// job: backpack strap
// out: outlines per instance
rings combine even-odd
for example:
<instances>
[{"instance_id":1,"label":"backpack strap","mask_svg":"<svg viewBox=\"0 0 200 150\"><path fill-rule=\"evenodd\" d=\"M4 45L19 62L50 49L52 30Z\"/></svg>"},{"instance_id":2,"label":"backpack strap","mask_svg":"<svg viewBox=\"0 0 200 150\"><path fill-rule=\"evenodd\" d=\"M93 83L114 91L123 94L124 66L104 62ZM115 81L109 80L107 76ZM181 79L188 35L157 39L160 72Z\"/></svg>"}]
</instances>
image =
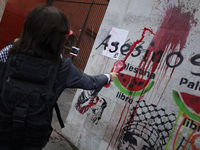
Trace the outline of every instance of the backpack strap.
<instances>
[{"instance_id":1,"label":"backpack strap","mask_svg":"<svg viewBox=\"0 0 200 150\"><path fill-rule=\"evenodd\" d=\"M4 79L5 77L6 67L6 63L4 62L0 62L0 92L1 92L3 84Z\"/></svg>"},{"instance_id":2,"label":"backpack strap","mask_svg":"<svg viewBox=\"0 0 200 150\"><path fill-rule=\"evenodd\" d=\"M65 127L64 124L64 123L61 117L60 110L58 106L57 101L54 106L57 116L59 123L62 129L63 128Z\"/></svg>"},{"instance_id":3,"label":"backpack strap","mask_svg":"<svg viewBox=\"0 0 200 150\"><path fill-rule=\"evenodd\" d=\"M53 106L56 112L57 118L59 122L61 128L64 128L64 126L65 128L64 123L62 119L59 107L57 102L58 98L59 97L55 97L54 101L54 105ZM59 73L61 72L58 71L55 82L54 85L54 89L53 87L54 93L55 93L58 82L57 81L59 77ZM61 66L61 65L60 63L59 68L58 70L60 70Z\"/></svg>"}]
</instances>

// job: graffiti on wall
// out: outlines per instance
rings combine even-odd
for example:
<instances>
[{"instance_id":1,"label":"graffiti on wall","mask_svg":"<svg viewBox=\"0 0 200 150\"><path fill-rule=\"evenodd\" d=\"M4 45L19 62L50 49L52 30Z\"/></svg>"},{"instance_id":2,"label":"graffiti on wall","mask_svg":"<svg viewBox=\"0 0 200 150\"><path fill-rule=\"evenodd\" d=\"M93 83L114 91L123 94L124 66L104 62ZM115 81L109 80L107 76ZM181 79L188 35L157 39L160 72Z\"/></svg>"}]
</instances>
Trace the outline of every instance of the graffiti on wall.
<instances>
[{"instance_id":1,"label":"graffiti on wall","mask_svg":"<svg viewBox=\"0 0 200 150\"><path fill-rule=\"evenodd\" d=\"M75 105L76 110L80 112L79 113L83 114L87 113L87 115L92 115L91 120L93 123L97 125L102 116L104 110L107 106L107 102L106 101L103 97L99 97L98 95L98 91L92 90L83 90L79 96L76 104Z\"/></svg>"},{"instance_id":2,"label":"graffiti on wall","mask_svg":"<svg viewBox=\"0 0 200 150\"><path fill-rule=\"evenodd\" d=\"M198 96L176 91L171 91L171 99L175 101L180 110L174 110L177 114L167 112L162 104L158 109L157 107L160 102L162 95L166 89L173 74L175 69L181 66L185 59L183 53L183 49L186 49L186 42L191 29L197 22L194 18L194 16L196 9L187 10L184 4L179 1L177 5L169 5L165 10L165 15L162 19L161 25L157 30L152 40L147 48L142 45L147 41L143 41L135 47L135 51L131 53L130 58L140 57L139 65L131 64L131 62L126 62L122 73L119 74L114 83L117 88L117 90L115 98L130 104L132 108L129 112L128 120L121 126L119 136L115 139L113 138L114 132L107 148L108 149L112 140L116 140L113 149L116 148L122 150L134 150L138 148L145 150L157 150L161 149L174 150L195 150L200 149L199 141L200 139L200 115L200 104ZM92 119L93 123L98 124L98 121L101 119L103 112L107 106L107 102L104 98L100 98L92 91L83 91L80 95L75 106L78 111L82 114L88 113L89 115L93 115ZM113 41L110 46L108 43L111 37L109 34L96 49L97 51L101 46L105 50L108 46L113 48L110 52L114 52L120 49L121 54L125 56L130 52L131 46L130 39L125 42L121 47L118 46L117 41ZM175 83L178 87L186 87L190 93L190 90L200 91L200 81L194 81L188 77L184 77L181 73L179 77L179 82ZM166 76L168 69L170 70L169 74L169 78L163 88L160 97L156 99L152 98L153 102L147 99L143 99L142 95L152 94L152 91L158 91L160 84L158 81ZM200 54L194 54L194 52L188 63L192 66L200 66ZM200 76L199 70L189 70L190 75L198 77ZM135 106L133 106L135 97L140 97ZM115 132L120 122L125 120L120 118L116 127Z\"/></svg>"},{"instance_id":3,"label":"graffiti on wall","mask_svg":"<svg viewBox=\"0 0 200 150\"><path fill-rule=\"evenodd\" d=\"M119 139L118 149L122 150L129 149L136 149L138 145L143 145L143 149L147 150L158 149L163 149L164 146L169 150L174 149L172 150L192 149L196 150L200 148L199 142L200 138L199 130L200 120L200 104L198 96L187 93L180 92L180 96L174 96L175 102L180 109L177 120L173 113L169 115L165 113L165 116L173 116L174 118L167 119L171 126L166 127L167 122L159 124L160 115L154 116L160 110L166 111L162 108L158 110L155 107L161 102L159 98L151 102L148 100L149 104L154 101L154 105L147 105L143 99L142 94L153 94L148 91L158 91L161 83L153 81L156 77L158 82L166 76L168 69L170 69L169 78L163 90L164 91L167 87L175 69L180 66L184 61L183 49L185 48L188 36L192 27L196 25L198 21L193 17L197 10L195 7L189 7L192 3L177 0L177 5L169 5L164 8L165 14L161 20L160 25L155 35L147 48L145 49L143 45L145 41L136 46L134 52L131 53L130 58L140 57L140 62L138 66L134 65L129 62L126 63L123 72L118 75L114 82L119 91L116 93L116 98L133 105L135 96L139 97L138 102L130 112L130 119L123 125L123 130ZM200 81L194 81L180 74L179 81L176 86L188 88L188 91L192 90L195 91L200 91ZM156 119L154 121L150 119L147 121L142 120L139 121L138 111L142 102L144 106L150 107L154 107L153 113L149 115ZM129 52L132 44L129 39L120 47L116 47L113 43L114 49L120 49L121 55L126 56ZM200 66L200 54L193 53L188 62L190 66ZM107 36L103 42L95 49L98 50L100 46L107 47L110 36ZM190 76L200 76L198 68L196 71L189 70ZM159 135L161 130L157 127L158 124L166 131L166 136ZM108 149L114 137L112 137L107 148ZM173 95L177 95L176 92L172 91ZM143 134L144 126L146 132ZM161 97L164 92L161 92L160 98ZM153 126L152 123L153 121L156 125ZM150 134L155 137L151 138ZM148 132L148 136L144 134ZM163 3L160 0L159 3ZM113 41L115 44L117 41Z\"/></svg>"},{"instance_id":4,"label":"graffiti on wall","mask_svg":"<svg viewBox=\"0 0 200 150\"><path fill-rule=\"evenodd\" d=\"M131 120L129 118L128 120L124 126L119 141L118 149L121 150L128 150L132 149L134 150L138 149L145 150L161 150L166 145L172 129L173 129L173 125L176 119L176 118L175 114L167 114L165 110L161 108L161 109L155 108L158 107L152 104L148 106L145 101L146 100L142 100L137 102L138 103L137 107L133 107L131 111L136 110L136 112L134 116ZM140 142L142 142L142 148L140 144ZM131 117L131 113L129 117Z\"/></svg>"},{"instance_id":5,"label":"graffiti on wall","mask_svg":"<svg viewBox=\"0 0 200 150\"><path fill-rule=\"evenodd\" d=\"M173 93L174 100L179 108L180 108L177 121L176 122L175 126L171 135L168 142L167 147L168 150L172 149L179 150L185 149L186 150L199 150L200 146L200 143L198 142L200 139L200 115L199 117L200 110L200 106L199 108L200 102L200 97L186 93L182 92L178 92L174 90ZM180 125L176 124L180 121Z\"/></svg>"}]
</instances>

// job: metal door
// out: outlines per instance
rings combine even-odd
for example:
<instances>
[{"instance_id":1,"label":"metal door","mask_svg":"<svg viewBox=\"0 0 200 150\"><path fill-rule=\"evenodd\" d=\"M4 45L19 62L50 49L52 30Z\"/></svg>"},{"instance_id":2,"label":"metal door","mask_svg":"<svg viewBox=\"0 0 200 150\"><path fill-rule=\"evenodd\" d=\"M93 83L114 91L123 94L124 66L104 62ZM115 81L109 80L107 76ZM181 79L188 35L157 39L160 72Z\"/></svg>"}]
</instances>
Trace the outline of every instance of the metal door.
<instances>
[{"instance_id":1,"label":"metal door","mask_svg":"<svg viewBox=\"0 0 200 150\"><path fill-rule=\"evenodd\" d=\"M71 57L74 64L78 69L83 71L84 70L90 54L92 47L98 31L101 23L103 19L108 3L106 0L57 0L51 1L53 0L49 0L46 2L62 11L63 11L69 20L70 21L71 27L75 35L70 38L73 40L68 40L71 42L67 43L71 46L75 46L81 49L79 50L78 56L76 56L68 55Z\"/></svg>"}]
</instances>

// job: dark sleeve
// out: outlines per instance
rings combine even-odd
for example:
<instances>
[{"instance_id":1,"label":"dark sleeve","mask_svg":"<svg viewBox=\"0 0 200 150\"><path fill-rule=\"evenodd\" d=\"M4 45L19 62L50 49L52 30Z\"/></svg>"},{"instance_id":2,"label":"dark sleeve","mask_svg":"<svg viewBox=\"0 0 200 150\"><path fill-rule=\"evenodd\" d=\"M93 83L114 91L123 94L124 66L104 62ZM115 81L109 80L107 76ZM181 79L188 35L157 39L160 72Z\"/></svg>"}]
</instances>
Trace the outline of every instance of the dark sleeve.
<instances>
[{"instance_id":1,"label":"dark sleeve","mask_svg":"<svg viewBox=\"0 0 200 150\"><path fill-rule=\"evenodd\" d=\"M97 89L98 89L107 84L108 81L108 77L107 76L103 74L95 76L91 76L84 73L76 68L72 63L71 59L69 57L67 60L66 58L61 68L62 72L65 72L65 85L66 87L64 88L79 88L88 90Z\"/></svg>"},{"instance_id":2,"label":"dark sleeve","mask_svg":"<svg viewBox=\"0 0 200 150\"><path fill-rule=\"evenodd\" d=\"M105 85L105 83L106 85L108 80L107 76L103 75L103 74L95 76L91 76L86 74L79 70L72 64L71 64L69 69L68 76L66 78L66 83L67 87L76 88L80 88L88 90L96 89L101 87Z\"/></svg>"}]
</instances>

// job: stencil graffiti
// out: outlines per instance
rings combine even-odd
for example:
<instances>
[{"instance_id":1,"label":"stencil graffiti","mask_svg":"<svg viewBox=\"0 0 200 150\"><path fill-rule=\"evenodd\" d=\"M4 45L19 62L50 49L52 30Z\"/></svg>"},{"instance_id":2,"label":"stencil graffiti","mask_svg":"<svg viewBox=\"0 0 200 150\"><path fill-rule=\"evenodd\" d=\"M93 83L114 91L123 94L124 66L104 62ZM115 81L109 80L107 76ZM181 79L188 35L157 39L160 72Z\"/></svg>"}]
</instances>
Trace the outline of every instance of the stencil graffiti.
<instances>
[{"instance_id":1,"label":"stencil graffiti","mask_svg":"<svg viewBox=\"0 0 200 150\"><path fill-rule=\"evenodd\" d=\"M153 86L154 85L154 81L151 81L148 85L148 80L144 80L139 78L135 78L132 76L126 75L121 73L120 72L114 82L116 86L120 91L127 95L133 96L133 97L142 95L149 91ZM123 94L121 94L118 92L116 97L123 99Z\"/></svg>"},{"instance_id":2,"label":"stencil graffiti","mask_svg":"<svg viewBox=\"0 0 200 150\"><path fill-rule=\"evenodd\" d=\"M200 115L199 117L200 110L200 106L199 108L200 102L200 97L193 95L181 92L179 94L178 92L174 90L173 92L173 96L176 103L180 109L178 118L176 122L175 126L168 142L167 147L168 150L172 149L172 148L176 150L199 150L200 146L200 143L198 142L200 138ZM178 122L181 122L179 126L178 123ZM174 140L172 137L173 134Z\"/></svg>"},{"instance_id":3,"label":"stencil graffiti","mask_svg":"<svg viewBox=\"0 0 200 150\"><path fill-rule=\"evenodd\" d=\"M162 109L157 109L155 105L151 104L152 105L147 105L145 101L146 100L142 100L137 102L138 107L134 107L130 110L132 111L136 111L134 116L133 117L131 112L130 114L130 118L126 124L124 125L121 136L119 140L118 150L134 150L138 149L145 150L162 150L163 148L167 143L167 141L170 135L171 130L173 129L173 125L176 119L176 118L175 114L167 114L165 110L161 108ZM138 143L142 142L142 145Z\"/></svg>"},{"instance_id":4,"label":"stencil graffiti","mask_svg":"<svg viewBox=\"0 0 200 150\"><path fill-rule=\"evenodd\" d=\"M91 117L92 122L96 124L97 125L102 116L104 110L107 106L107 103L105 99L104 98L100 98L99 102L96 104L98 105L96 105L91 108L91 110L93 114L92 119Z\"/></svg>"},{"instance_id":5,"label":"stencil graffiti","mask_svg":"<svg viewBox=\"0 0 200 150\"><path fill-rule=\"evenodd\" d=\"M98 94L98 92L94 90L89 90L91 91L85 90L83 90L79 96L76 104L75 105L76 110L83 114L87 113L87 115L92 115L91 121L97 125L99 121L100 120L104 110L107 106L107 104L106 100L102 97L97 96Z\"/></svg>"}]
</instances>

